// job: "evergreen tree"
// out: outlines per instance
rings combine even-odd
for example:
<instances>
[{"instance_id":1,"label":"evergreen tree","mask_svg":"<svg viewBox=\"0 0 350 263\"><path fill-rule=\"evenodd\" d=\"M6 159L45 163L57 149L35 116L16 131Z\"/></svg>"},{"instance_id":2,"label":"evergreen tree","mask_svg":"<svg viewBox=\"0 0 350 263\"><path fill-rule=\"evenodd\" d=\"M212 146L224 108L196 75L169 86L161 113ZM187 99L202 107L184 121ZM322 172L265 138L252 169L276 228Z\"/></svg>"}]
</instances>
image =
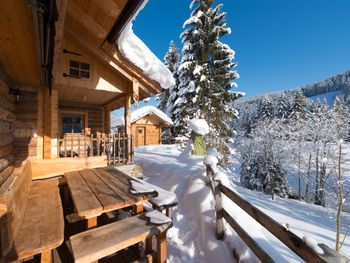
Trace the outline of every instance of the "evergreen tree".
<instances>
[{"instance_id":1,"label":"evergreen tree","mask_svg":"<svg viewBox=\"0 0 350 263\"><path fill-rule=\"evenodd\" d=\"M234 134L233 129L227 124L237 117L237 112L230 106L233 101L241 95L230 90L237 85L232 81L238 78L238 73L232 70L237 64L232 62L235 53L229 46L220 42L219 39L232 31L227 26L225 18L226 13L222 11L222 3L213 8L214 0L193 0L191 4L192 13L190 17L184 24L185 31L181 35L183 44L181 65L179 67L179 88L178 97L174 103L174 123L178 134L187 132L187 120L196 117L205 118L209 125L211 136L221 139L215 143L221 153L227 152L228 148L224 145ZM208 140L212 143L215 140Z\"/></svg>"},{"instance_id":2,"label":"evergreen tree","mask_svg":"<svg viewBox=\"0 0 350 263\"><path fill-rule=\"evenodd\" d=\"M265 96L261 98L258 105L257 115L257 119L272 119L274 116L274 111L272 101L270 97L269 96Z\"/></svg>"},{"instance_id":3,"label":"evergreen tree","mask_svg":"<svg viewBox=\"0 0 350 263\"><path fill-rule=\"evenodd\" d=\"M300 89L298 89L295 93L294 103L292 107L291 117L296 118L296 119L301 117L304 118L306 114L307 100L303 93L304 92Z\"/></svg>"},{"instance_id":4,"label":"evergreen tree","mask_svg":"<svg viewBox=\"0 0 350 263\"><path fill-rule=\"evenodd\" d=\"M162 92L159 96L159 103L158 108L164 112L170 117L173 119L172 115L173 109L173 105L175 98L176 100L178 81L178 75L177 73L179 61L179 51L174 42L172 41L171 41L167 52L164 58L164 63L173 75L173 76L175 80L175 84L174 86L164 90Z\"/></svg>"},{"instance_id":5,"label":"evergreen tree","mask_svg":"<svg viewBox=\"0 0 350 263\"><path fill-rule=\"evenodd\" d=\"M280 119L286 119L290 117L291 113L291 105L290 101L287 96L285 92L282 92L280 96L277 103L275 112L275 116Z\"/></svg>"}]
</instances>

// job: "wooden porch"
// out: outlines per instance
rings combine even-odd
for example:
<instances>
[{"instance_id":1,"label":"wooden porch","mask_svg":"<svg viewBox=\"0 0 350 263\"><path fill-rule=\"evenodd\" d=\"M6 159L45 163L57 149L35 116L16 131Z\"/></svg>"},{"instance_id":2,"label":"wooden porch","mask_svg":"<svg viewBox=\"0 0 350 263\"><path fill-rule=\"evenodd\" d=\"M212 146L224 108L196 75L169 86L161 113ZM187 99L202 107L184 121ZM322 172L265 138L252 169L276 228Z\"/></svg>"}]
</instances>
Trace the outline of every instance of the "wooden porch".
<instances>
[{"instance_id":1,"label":"wooden porch","mask_svg":"<svg viewBox=\"0 0 350 263\"><path fill-rule=\"evenodd\" d=\"M0 55L0 242L0 262L11 262L15 260L50 262L52 254L54 262L81 262L85 256L91 257L91 261L101 260L107 262L114 257L128 262L143 259L150 263L153 255L158 262L164 262L165 228L150 223L142 214L144 194L131 192L130 178L117 183L108 177L113 182L114 190L101 180L101 174L91 177L92 169L114 165L130 164L133 159L133 140L131 132L131 105L142 99L158 94L161 90L160 84L149 78L144 72L121 55L115 43L123 29L142 5L143 1L119 0L86 0L31 0L27 1L5 1L0 8L0 28L1 32ZM76 176L82 184L76 188L79 193L85 188L83 204L94 204L95 196L105 196L98 206L104 211L93 220L86 216L72 217L79 210L77 198L73 201L74 186L67 184L64 174L82 170L86 171ZM119 108L124 108L125 128L121 134L110 134L110 112ZM93 244L90 249L83 249L81 245L92 245L95 239L81 243L87 230L87 235L97 237L104 231L118 233L98 243L104 245L96 252ZM110 210L106 200L126 203L122 196L128 196L137 203L129 202L129 207L112 206L119 212ZM150 240L159 238L159 254ZM129 214L127 218L119 221L118 213ZM86 188L86 181L90 181L93 193ZM128 229L134 229L138 231L130 235ZM78 233L82 233L72 240L68 239ZM125 189L123 193L117 193L117 189ZM86 221L91 223L86 230Z\"/></svg>"},{"instance_id":2,"label":"wooden porch","mask_svg":"<svg viewBox=\"0 0 350 263\"><path fill-rule=\"evenodd\" d=\"M83 169L78 171L66 172L64 176L41 180L31 181L35 175L35 166L28 162L23 168L11 169L6 168L1 170L0 195L0 226L1 240L0 261L5 262L11 262L15 260L22 260L26 262L92 262L101 259L100 262L139 262L157 262L162 263L166 261L166 230L172 226L171 220L159 211L167 208L153 207L158 210L144 212L144 205L163 191L155 186L147 191L141 191L133 184L143 184L142 180L132 177L114 168L105 168ZM156 212L167 221L154 223L151 217L147 215L152 212ZM158 239L155 247L154 239ZM146 183L146 187L153 187Z\"/></svg>"}]
</instances>

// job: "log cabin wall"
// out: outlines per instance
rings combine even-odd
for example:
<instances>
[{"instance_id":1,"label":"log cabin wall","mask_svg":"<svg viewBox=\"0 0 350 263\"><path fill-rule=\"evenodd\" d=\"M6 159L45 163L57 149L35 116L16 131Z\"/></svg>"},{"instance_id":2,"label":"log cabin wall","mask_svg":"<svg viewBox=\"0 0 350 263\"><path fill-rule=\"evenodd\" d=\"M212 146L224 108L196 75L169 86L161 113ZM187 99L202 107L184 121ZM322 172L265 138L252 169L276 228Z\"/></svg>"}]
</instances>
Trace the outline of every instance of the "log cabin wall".
<instances>
[{"instance_id":1,"label":"log cabin wall","mask_svg":"<svg viewBox=\"0 0 350 263\"><path fill-rule=\"evenodd\" d=\"M21 95L19 103L15 103L15 111L16 119L14 123L14 143L15 165L20 166L24 160L37 159L37 152L38 132L37 128L38 116L38 92L34 89L28 88L20 90Z\"/></svg>"},{"instance_id":2,"label":"log cabin wall","mask_svg":"<svg viewBox=\"0 0 350 263\"><path fill-rule=\"evenodd\" d=\"M60 115L64 114L65 112L69 112L73 113L75 112L80 113L84 113L85 117L88 120L85 120L85 128L90 128L92 133L94 134L97 132L103 132L103 107L95 105L72 105L61 103L59 103L59 111ZM62 132L61 123L61 117L59 117L59 130L60 128L59 134L63 133Z\"/></svg>"},{"instance_id":3,"label":"log cabin wall","mask_svg":"<svg viewBox=\"0 0 350 263\"><path fill-rule=\"evenodd\" d=\"M14 157L14 128L16 116L15 115L15 109L14 96L9 93L9 89L8 85L4 82L0 80L0 161L7 160L11 163L13 163Z\"/></svg>"}]
</instances>

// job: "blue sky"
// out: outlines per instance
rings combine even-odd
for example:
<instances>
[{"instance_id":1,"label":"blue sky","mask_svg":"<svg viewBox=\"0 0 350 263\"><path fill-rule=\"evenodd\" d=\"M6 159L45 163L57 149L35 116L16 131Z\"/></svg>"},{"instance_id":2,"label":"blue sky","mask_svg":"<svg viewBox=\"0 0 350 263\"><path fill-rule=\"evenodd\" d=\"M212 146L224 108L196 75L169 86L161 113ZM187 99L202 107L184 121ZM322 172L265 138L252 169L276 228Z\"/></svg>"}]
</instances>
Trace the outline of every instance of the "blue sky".
<instances>
[{"instance_id":1,"label":"blue sky","mask_svg":"<svg viewBox=\"0 0 350 263\"><path fill-rule=\"evenodd\" d=\"M227 13L227 21L232 30L232 34L221 40L230 45L236 52L237 69L241 77L238 81L239 86L237 90L245 92L248 96L257 95L273 91L293 88L324 79L330 76L350 70L350 0L217 0L215 4L224 3L224 9ZM174 40L178 47L183 47L179 38L183 23L190 15L189 5L191 1L181 0L149 0L147 5L134 22L134 31L162 61L167 50L170 40Z\"/></svg>"}]
</instances>

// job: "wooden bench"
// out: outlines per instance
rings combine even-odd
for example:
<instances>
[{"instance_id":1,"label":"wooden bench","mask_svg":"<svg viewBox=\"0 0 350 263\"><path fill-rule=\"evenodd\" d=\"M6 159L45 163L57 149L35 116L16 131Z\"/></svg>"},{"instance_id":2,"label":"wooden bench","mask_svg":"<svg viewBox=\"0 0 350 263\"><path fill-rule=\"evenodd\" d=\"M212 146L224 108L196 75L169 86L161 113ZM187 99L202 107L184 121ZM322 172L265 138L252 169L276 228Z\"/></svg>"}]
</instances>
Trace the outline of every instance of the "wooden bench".
<instances>
[{"instance_id":1,"label":"wooden bench","mask_svg":"<svg viewBox=\"0 0 350 263\"><path fill-rule=\"evenodd\" d=\"M37 254L41 254L41 262L51 262L51 251L62 244L64 237L64 222L61 201L58 186L58 180L49 180L32 182L30 164L28 161L24 168L15 170L0 187L0 247L1 259L6 262L23 259Z\"/></svg>"},{"instance_id":2,"label":"wooden bench","mask_svg":"<svg viewBox=\"0 0 350 263\"><path fill-rule=\"evenodd\" d=\"M146 217L145 213L140 215L131 217L112 223L80 233L71 237L70 240L73 256L76 263L83 263L92 262L113 254L121 250L144 241L147 240L151 245L147 244L146 251L146 258L153 254L153 244L152 237L156 235L157 241L157 262L162 263L166 262L166 230L172 226L172 222L157 225L150 223L150 219Z\"/></svg>"}]
</instances>

